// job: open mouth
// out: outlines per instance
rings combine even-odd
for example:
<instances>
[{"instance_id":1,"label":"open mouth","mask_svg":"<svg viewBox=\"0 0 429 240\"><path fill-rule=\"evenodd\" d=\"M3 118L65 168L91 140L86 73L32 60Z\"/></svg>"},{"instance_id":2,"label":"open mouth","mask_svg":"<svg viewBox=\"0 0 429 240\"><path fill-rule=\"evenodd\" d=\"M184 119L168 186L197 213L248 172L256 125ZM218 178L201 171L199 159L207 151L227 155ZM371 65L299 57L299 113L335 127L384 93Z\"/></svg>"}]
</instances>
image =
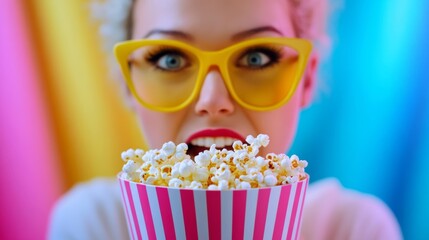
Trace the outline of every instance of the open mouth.
<instances>
[{"instance_id":1,"label":"open mouth","mask_svg":"<svg viewBox=\"0 0 429 240\"><path fill-rule=\"evenodd\" d=\"M202 138L197 138L192 140L188 145L188 154L194 157L199 153L205 150L207 150L214 144L216 145L216 149L222 149L224 148L228 150L232 150L232 145L234 141L239 140L239 139L228 137L200 137Z\"/></svg>"},{"instance_id":2,"label":"open mouth","mask_svg":"<svg viewBox=\"0 0 429 240\"><path fill-rule=\"evenodd\" d=\"M187 153L193 157L197 156L201 152L209 149L214 143L217 149L223 149L232 150L232 146L233 142L239 140L244 142L244 138L239 134L231 130L227 129L216 129L214 130L205 130L198 132L194 134L186 141L188 145L188 149Z\"/></svg>"}]
</instances>

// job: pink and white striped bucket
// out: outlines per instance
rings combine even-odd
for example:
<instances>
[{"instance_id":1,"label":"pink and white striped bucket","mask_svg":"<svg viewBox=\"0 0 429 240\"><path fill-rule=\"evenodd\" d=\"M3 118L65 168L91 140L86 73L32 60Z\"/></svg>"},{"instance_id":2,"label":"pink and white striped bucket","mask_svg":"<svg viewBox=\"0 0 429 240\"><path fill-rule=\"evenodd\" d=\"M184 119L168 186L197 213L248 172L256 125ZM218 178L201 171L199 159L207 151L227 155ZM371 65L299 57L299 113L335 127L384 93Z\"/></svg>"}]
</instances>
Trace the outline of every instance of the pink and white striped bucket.
<instances>
[{"instance_id":1,"label":"pink and white striped bucket","mask_svg":"<svg viewBox=\"0 0 429 240\"><path fill-rule=\"evenodd\" d=\"M223 191L213 190L201 190L181 189L141 184L119 178L125 211L131 239L241 239L299 239L300 226L303 207L309 177L294 184L265 188L242 190L227 190Z\"/></svg>"}]
</instances>

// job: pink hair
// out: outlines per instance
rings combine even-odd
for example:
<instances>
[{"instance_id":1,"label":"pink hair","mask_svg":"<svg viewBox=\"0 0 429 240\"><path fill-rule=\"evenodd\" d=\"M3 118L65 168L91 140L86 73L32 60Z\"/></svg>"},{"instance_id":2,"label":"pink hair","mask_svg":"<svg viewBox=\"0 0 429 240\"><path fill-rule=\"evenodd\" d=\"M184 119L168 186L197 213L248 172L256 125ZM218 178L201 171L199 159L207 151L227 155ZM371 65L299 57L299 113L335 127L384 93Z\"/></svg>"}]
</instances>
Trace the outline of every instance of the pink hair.
<instances>
[{"instance_id":1,"label":"pink hair","mask_svg":"<svg viewBox=\"0 0 429 240\"><path fill-rule=\"evenodd\" d=\"M329 11L329 5L328 0L288 0L292 7L291 14L293 23L297 32L298 37L312 40L316 45L318 47L329 48L330 44L330 40L329 36L327 32L327 27Z\"/></svg>"},{"instance_id":2,"label":"pink hair","mask_svg":"<svg viewBox=\"0 0 429 240\"><path fill-rule=\"evenodd\" d=\"M316 46L321 50L329 48L330 42L327 32L327 24L329 12L329 0L286 0L289 1L292 7L291 13L293 23L297 32L297 36L301 38L305 38L313 41ZM92 5L92 14L95 19L101 22L99 30L105 44L106 50L110 52L115 43L126 40L129 38L132 25L132 8L135 0L123 0L119 1L115 0L106 0L103 2L95 1Z\"/></svg>"}]
</instances>

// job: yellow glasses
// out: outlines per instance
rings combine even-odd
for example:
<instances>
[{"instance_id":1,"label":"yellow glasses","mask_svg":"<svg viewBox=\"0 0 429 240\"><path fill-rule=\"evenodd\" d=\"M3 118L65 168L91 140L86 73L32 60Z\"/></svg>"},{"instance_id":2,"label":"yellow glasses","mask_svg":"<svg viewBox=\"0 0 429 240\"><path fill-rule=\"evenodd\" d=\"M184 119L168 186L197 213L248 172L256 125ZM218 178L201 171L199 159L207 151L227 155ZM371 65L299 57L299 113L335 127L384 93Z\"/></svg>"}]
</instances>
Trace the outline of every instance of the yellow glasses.
<instances>
[{"instance_id":1,"label":"yellow glasses","mask_svg":"<svg viewBox=\"0 0 429 240\"><path fill-rule=\"evenodd\" d=\"M116 45L114 51L122 72L131 92L142 105L152 110L168 112L180 110L192 102L199 94L206 75L212 66L217 66L223 78L225 84L231 96L237 103L246 108L259 111L270 110L280 107L288 101L293 94L303 74L312 46L310 42L304 39L288 38L255 38L238 43L217 51L204 51L185 43L174 40L160 40L146 39L125 41Z\"/></svg>"}]
</instances>

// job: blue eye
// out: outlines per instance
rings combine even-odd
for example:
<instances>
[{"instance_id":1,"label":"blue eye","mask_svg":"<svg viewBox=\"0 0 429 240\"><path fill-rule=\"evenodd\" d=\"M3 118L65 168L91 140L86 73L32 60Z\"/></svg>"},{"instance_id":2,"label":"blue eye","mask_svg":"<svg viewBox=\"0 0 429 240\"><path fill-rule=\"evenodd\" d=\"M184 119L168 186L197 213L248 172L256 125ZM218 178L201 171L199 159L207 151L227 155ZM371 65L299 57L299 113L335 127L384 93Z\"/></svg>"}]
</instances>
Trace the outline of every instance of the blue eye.
<instances>
[{"instance_id":1,"label":"blue eye","mask_svg":"<svg viewBox=\"0 0 429 240\"><path fill-rule=\"evenodd\" d=\"M185 66L186 64L186 60L181 56L177 54L165 54L165 55L159 58L157 62L157 66L162 69L165 70L179 70Z\"/></svg>"},{"instance_id":2,"label":"blue eye","mask_svg":"<svg viewBox=\"0 0 429 240\"><path fill-rule=\"evenodd\" d=\"M254 52L247 54L243 60L245 60L245 66L256 67L260 67L266 65L270 60L268 56L263 53L259 52Z\"/></svg>"},{"instance_id":3,"label":"blue eye","mask_svg":"<svg viewBox=\"0 0 429 240\"><path fill-rule=\"evenodd\" d=\"M149 49L144 57L145 60L157 69L160 70L170 72L178 71L182 70L190 65L189 59L186 53L185 53L179 49L166 47L154 47L153 49Z\"/></svg>"},{"instance_id":4,"label":"blue eye","mask_svg":"<svg viewBox=\"0 0 429 240\"><path fill-rule=\"evenodd\" d=\"M280 60L281 56L281 50L277 48L271 47L266 47L260 46L253 48L247 49L243 52L238 60L237 65L240 67L251 69L263 69L276 63Z\"/></svg>"}]
</instances>

